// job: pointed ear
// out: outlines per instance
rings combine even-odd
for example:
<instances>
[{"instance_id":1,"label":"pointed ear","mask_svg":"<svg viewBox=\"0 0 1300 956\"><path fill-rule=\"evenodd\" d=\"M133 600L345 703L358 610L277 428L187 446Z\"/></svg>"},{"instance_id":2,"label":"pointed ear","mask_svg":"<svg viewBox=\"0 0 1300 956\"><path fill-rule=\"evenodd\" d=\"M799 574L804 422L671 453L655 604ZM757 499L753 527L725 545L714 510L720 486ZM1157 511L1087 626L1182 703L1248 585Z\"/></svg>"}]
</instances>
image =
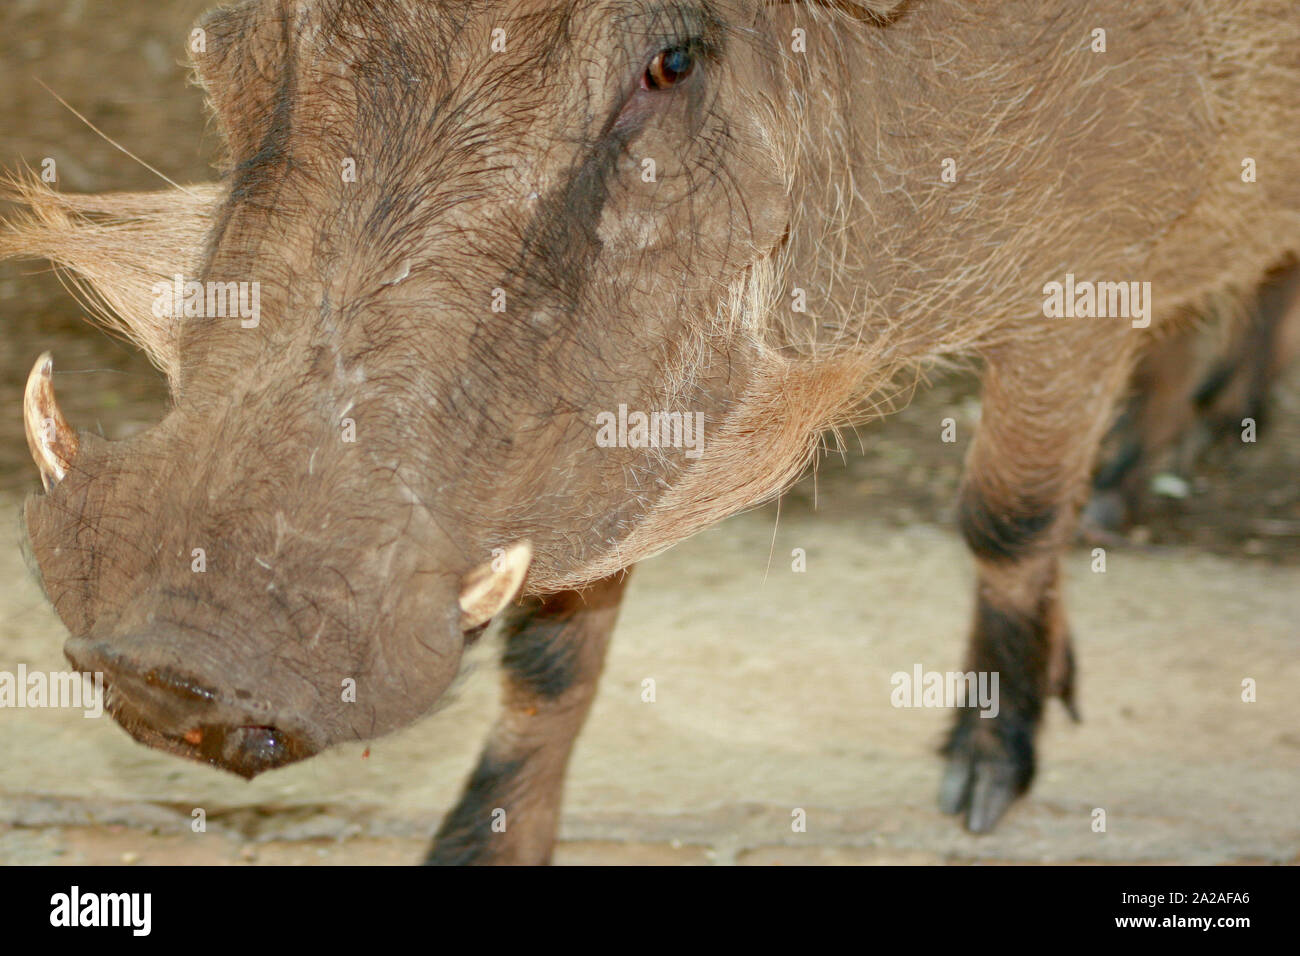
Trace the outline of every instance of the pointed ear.
<instances>
[{"instance_id":1,"label":"pointed ear","mask_svg":"<svg viewBox=\"0 0 1300 956\"><path fill-rule=\"evenodd\" d=\"M203 17L191 33L190 59L222 131L233 163L255 154L276 123L275 111L287 78L286 69L291 38L297 16L295 0L246 0L240 4L215 10Z\"/></svg>"},{"instance_id":2,"label":"pointed ear","mask_svg":"<svg viewBox=\"0 0 1300 956\"><path fill-rule=\"evenodd\" d=\"M486 623L501 610L517 593L531 564L532 550L529 540L521 540L469 572L462 581L459 598L462 630L469 630Z\"/></svg>"},{"instance_id":3,"label":"pointed ear","mask_svg":"<svg viewBox=\"0 0 1300 956\"><path fill-rule=\"evenodd\" d=\"M44 258L72 272L74 290L100 322L144 350L173 385L179 370L178 325L168 315L160 314L157 286L162 282L169 290L176 275L195 275L220 192L218 185L206 184L156 192L83 195L59 193L33 176L0 181L0 199L12 201L20 208L0 225L0 258Z\"/></svg>"}]
</instances>

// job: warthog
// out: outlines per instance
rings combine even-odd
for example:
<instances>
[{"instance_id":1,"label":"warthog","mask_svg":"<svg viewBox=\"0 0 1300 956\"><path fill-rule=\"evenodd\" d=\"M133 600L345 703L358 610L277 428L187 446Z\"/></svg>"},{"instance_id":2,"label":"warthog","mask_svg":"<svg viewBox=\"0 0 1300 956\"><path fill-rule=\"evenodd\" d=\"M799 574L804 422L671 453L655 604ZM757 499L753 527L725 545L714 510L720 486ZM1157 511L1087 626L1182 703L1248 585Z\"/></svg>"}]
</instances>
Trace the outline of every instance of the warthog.
<instances>
[{"instance_id":1,"label":"warthog","mask_svg":"<svg viewBox=\"0 0 1300 956\"><path fill-rule=\"evenodd\" d=\"M1176 329L1170 341L1144 355L1133 374L1134 391L1113 431L1094 478L1094 494L1084 515L1099 530L1117 530L1142 518L1149 508L1149 482L1162 464L1171 459L1175 468L1187 469L1214 444L1240 435L1247 419L1262 429L1272 413L1268 395L1277 378L1300 351L1300 266L1292 265L1270 275L1251 300L1221 303L1218 323L1189 322Z\"/></svg>"},{"instance_id":2,"label":"warthog","mask_svg":"<svg viewBox=\"0 0 1300 956\"><path fill-rule=\"evenodd\" d=\"M968 669L1001 674L997 718L959 710L939 802L974 831L988 830L1033 777L1035 732L1050 695L1073 703L1073 663L1057 568L1118 393L1159 326L1231 289L1249 290L1300 242L1300 26L1290 0L1072 0L788 2L745 0L252 0L211 14L194 36L194 63L229 147L221 183L149 194L76 197L20 186L28 211L9 226L2 252L47 257L83 275L122 330L168 375L174 406L157 426L118 444L72 430L55 405L48 358L37 363L26 394L30 442L47 490L26 503L27 534L49 598L71 633L65 652L78 669L105 672L113 715L139 741L251 777L343 741L382 735L425 714L456 675L463 648L495 617L505 616L505 706L458 806L440 825L431 862L545 862L552 850L565 765L592 698L630 566L728 515L781 493L812 458L822 431L890 408L928 360L977 355L984 365L982 421L970 452L959 517L978 570ZM257 318L204 315L207 283L258 283ZM653 412L703 435L697 449L649 439ZM508 831L491 833L492 808L508 810ZM200 291L167 299L176 275Z\"/></svg>"}]
</instances>

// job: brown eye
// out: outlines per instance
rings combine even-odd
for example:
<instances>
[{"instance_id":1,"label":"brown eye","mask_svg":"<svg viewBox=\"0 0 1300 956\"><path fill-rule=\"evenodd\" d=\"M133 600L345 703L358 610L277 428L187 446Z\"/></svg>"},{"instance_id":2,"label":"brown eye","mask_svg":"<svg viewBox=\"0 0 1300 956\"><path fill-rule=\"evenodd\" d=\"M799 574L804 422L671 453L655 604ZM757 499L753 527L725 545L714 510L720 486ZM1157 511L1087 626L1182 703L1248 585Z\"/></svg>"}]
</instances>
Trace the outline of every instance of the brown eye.
<instances>
[{"instance_id":1,"label":"brown eye","mask_svg":"<svg viewBox=\"0 0 1300 956\"><path fill-rule=\"evenodd\" d=\"M662 90L670 88L687 77L694 70L695 58L687 48L677 47L659 52L650 63L643 79L643 86L650 90Z\"/></svg>"}]
</instances>

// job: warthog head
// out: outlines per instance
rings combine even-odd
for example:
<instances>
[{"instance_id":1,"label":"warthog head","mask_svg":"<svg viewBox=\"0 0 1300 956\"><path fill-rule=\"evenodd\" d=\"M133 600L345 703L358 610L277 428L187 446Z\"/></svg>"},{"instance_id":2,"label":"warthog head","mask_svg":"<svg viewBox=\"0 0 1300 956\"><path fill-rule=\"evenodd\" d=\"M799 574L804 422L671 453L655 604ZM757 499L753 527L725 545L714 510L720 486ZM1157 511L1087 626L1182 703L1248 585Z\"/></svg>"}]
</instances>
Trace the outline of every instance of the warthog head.
<instances>
[{"instance_id":1,"label":"warthog head","mask_svg":"<svg viewBox=\"0 0 1300 956\"><path fill-rule=\"evenodd\" d=\"M577 586L620 568L780 485L802 462L807 432L788 420L770 438L783 464L759 468L766 414L743 401L780 358L761 330L771 277L790 229L796 110L789 22L762 3L725 0L255 0L212 14L191 39L195 64L229 146L228 172L220 187L88 201L27 191L34 214L13 226L8 244L73 265L98 286L127 334L147 348L172 385L173 407L157 426L116 444L72 429L56 408L48 358L37 363L27 390L28 435L47 488L25 508L30 544L48 595L72 634L66 652L76 668L105 673L111 712L140 741L248 776L310 755L333 743L391 732L428 711L455 676L465 642L519 593ZM671 441L683 416L703 424L703 455ZM599 430L622 407L633 427L602 443ZM630 415L663 411L648 438Z\"/></svg>"}]
</instances>

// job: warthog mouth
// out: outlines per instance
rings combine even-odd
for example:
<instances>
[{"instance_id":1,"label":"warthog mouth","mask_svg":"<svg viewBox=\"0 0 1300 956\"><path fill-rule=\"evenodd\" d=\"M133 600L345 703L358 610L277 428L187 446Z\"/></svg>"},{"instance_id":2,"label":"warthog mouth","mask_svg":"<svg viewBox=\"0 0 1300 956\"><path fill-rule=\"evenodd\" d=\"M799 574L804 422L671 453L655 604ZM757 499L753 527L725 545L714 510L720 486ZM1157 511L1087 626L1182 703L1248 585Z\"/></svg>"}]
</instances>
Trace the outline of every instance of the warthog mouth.
<instances>
[{"instance_id":1,"label":"warthog mouth","mask_svg":"<svg viewBox=\"0 0 1300 956\"><path fill-rule=\"evenodd\" d=\"M230 701L227 696L187 676L157 666L140 671L129 666L104 643L73 637L65 644L65 654L79 671L103 674L105 709L135 740L149 747L226 770L249 780L262 772L306 759L322 749L312 743L311 734L287 727L285 719L267 723L254 712L270 712L270 707L254 708L248 700Z\"/></svg>"}]
</instances>

